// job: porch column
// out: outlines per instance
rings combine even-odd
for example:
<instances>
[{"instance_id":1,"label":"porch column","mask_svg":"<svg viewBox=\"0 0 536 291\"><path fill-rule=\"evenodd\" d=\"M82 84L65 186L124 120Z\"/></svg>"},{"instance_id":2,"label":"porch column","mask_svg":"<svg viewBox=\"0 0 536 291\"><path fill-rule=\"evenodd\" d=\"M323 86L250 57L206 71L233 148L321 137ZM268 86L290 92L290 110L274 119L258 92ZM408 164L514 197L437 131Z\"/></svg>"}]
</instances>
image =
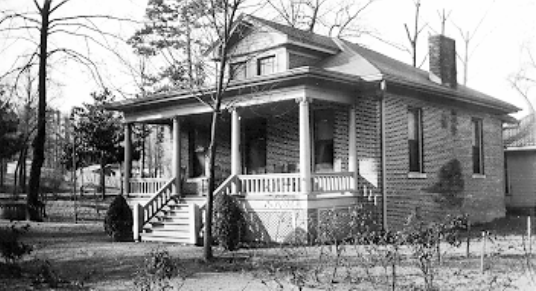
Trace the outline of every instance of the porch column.
<instances>
[{"instance_id":1,"label":"porch column","mask_svg":"<svg viewBox=\"0 0 536 291\"><path fill-rule=\"evenodd\" d=\"M300 169L301 191L302 194L311 194L311 150L310 131L309 104L311 101L305 98L299 100L299 122L300 162Z\"/></svg>"},{"instance_id":2,"label":"porch column","mask_svg":"<svg viewBox=\"0 0 536 291\"><path fill-rule=\"evenodd\" d=\"M348 127L348 150L349 148L348 157L348 171L353 172L353 187L356 192L358 188L357 158L357 149L356 144L357 146L356 135L356 124L355 105L352 105L349 110Z\"/></svg>"},{"instance_id":3,"label":"porch column","mask_svg":"<svg viewBox=\"0 0 536 291\"><path fill-rule=\"evenodd\" d=\"M181 150L180 127L180 122L179 117L174 117L173 120L173 175L175 178L175 193L180 197L182 193L181 184Z\"/></svg>"},{"instance_id":4,"label":"porch column","mask_svg":"<svg viewBox=\"0 0 536 291\"><path fill-rule=\"evenodd\" d=\"M131 154L132 140L131 135L132 131L131 124L127 122L124 126L124 133L125 137L124 142L124 175L123 184L124 194L128 195L130 192L130 187L129 180L131 176L132 160L132 152Z\"/></svg>"},{"instance_id":5,"label":"porch column","mask_svg":"<svg viewBox=\"0 0 536 291\"><path fill-rule=\"evenodd\" d=\"M238 108L232 108L231 115L231 175L241 175L241 164L240 143L240 116L238 112ZM232 186L232 194L238 194L238 190L235 183Z\"/></svg>"}]
</instances>

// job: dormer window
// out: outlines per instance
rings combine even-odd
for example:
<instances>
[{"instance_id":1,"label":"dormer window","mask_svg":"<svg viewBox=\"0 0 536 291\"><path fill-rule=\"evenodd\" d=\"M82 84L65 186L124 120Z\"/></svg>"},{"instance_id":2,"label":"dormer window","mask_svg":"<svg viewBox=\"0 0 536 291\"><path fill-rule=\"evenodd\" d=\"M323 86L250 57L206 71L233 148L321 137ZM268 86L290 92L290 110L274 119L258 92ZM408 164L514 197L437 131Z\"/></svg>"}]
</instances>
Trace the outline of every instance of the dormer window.
<instances>
[{"instance_id":1,"label":"dormer window","mask_svg":"<svg viewBox=\"0 0 536 291\"><path fill-rule=\"evenodd\" d=\"M246 71L246 62L236 62L230 64L230 76L232 80L242 80L246 79L247 76Z\"/></svg>"},{"instance_id":2,"label":"dormer window","mask_svg":"<svg viewBox=\"0 0 536 291\"><path fill-rule=\"evenodd\" d=\"M273 73L275 68L275 56L271 55L273 56L262 57L264 58L259 58L257 61L257 75L261 76L262 75L267 75Z\"/></svg>"}]
</instances>

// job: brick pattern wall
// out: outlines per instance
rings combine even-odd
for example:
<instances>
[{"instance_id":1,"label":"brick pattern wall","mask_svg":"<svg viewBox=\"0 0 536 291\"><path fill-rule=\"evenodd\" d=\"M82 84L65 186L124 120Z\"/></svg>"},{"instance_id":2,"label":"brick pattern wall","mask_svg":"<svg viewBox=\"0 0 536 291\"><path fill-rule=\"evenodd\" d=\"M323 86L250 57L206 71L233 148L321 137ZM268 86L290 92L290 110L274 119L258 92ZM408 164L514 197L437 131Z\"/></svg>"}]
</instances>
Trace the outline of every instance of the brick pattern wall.
<instances>
[{"instance_id":1,"label":"brick pattern wall","mask_svg":"<svg viewBox=\"0 0 536 291\"><path fill-rule=\"evenodd\" d=\"M398 228L411 215L418 214L426 218L433 219L443 218L447 210L441 208L434 200L435 194L429 193L425 190L437 181L437 174L441 166L453 158L457 158L462 164L465 184L465 202L462 210L470 214L472 221L488 221L504 215L503 156L502 152L501 121L490 115L458 108L451 108L409 98L401 98L400 96L386 95L386 151L387 157L386 168L387 178L388 223L391 227ZM427 177L422 179L408 178L409 162L407 138L407 107L415 107L422 108L424 171ZM472 137L471 117L483 118L485 177L473 178L471 141ZM461 210L452 210L456 212Z\"/></svg>"}]
</instances>

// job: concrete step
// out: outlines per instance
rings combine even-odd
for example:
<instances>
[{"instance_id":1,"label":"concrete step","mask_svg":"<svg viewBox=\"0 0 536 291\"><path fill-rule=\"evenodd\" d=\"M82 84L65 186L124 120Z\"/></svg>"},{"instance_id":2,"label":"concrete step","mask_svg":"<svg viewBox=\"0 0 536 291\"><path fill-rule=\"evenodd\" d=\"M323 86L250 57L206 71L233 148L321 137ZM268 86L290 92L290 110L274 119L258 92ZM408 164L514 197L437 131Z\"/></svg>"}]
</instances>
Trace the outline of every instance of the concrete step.
<instances>
[{"instance_id":1,"label":"concrete step","mask_svg":"<svg viewBox=\"0 0 536 291\"><path fill-rule=\"evenodd\" d=\"M161 242L172 243L187 244L191 244L189 238L185 237L179 237L163 236L156 234L156 235L152 233L144 233L140 235L140 237L142 241L153 242Z\"/></svg>"}]
</instances>

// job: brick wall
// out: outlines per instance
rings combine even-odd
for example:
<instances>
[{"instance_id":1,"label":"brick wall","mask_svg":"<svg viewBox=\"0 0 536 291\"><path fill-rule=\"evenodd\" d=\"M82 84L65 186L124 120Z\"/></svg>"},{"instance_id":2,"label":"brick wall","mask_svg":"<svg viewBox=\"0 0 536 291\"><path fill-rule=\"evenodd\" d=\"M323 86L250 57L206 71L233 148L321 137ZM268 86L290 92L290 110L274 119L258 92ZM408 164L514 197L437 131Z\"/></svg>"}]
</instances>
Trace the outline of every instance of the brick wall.
<instances>
[{"instance_id":1,"label":"brick wall","mask_svg":"<svg viewBox=\"0 0 536 291\"><path fill-rule=\"evenodd\" d=\"M457 158L462 164L462 170L465 183L463 212L469 213L472 221L488 221L504 215L504 192L503 179L504 175L501 130L501 122L496 117L486 114L461 108L453 108L409 98L401 98L400 96L386 95L386 160L388 212L388 221L389 225L396 228L406 221L409 216L417 212L427 218L439 218L445 215L445 209L440 208L434 201L435 194L429 192L425 190L437 181L437 174L441 166L453 158ZM408 106L422 108L424 170L426 178L408 178L409 162L407 139L407 112ZM484 155L485 177L473 177L471 140L472 136L471 118L476 117L483 119Z\"/></svg>"}]
</instances>

